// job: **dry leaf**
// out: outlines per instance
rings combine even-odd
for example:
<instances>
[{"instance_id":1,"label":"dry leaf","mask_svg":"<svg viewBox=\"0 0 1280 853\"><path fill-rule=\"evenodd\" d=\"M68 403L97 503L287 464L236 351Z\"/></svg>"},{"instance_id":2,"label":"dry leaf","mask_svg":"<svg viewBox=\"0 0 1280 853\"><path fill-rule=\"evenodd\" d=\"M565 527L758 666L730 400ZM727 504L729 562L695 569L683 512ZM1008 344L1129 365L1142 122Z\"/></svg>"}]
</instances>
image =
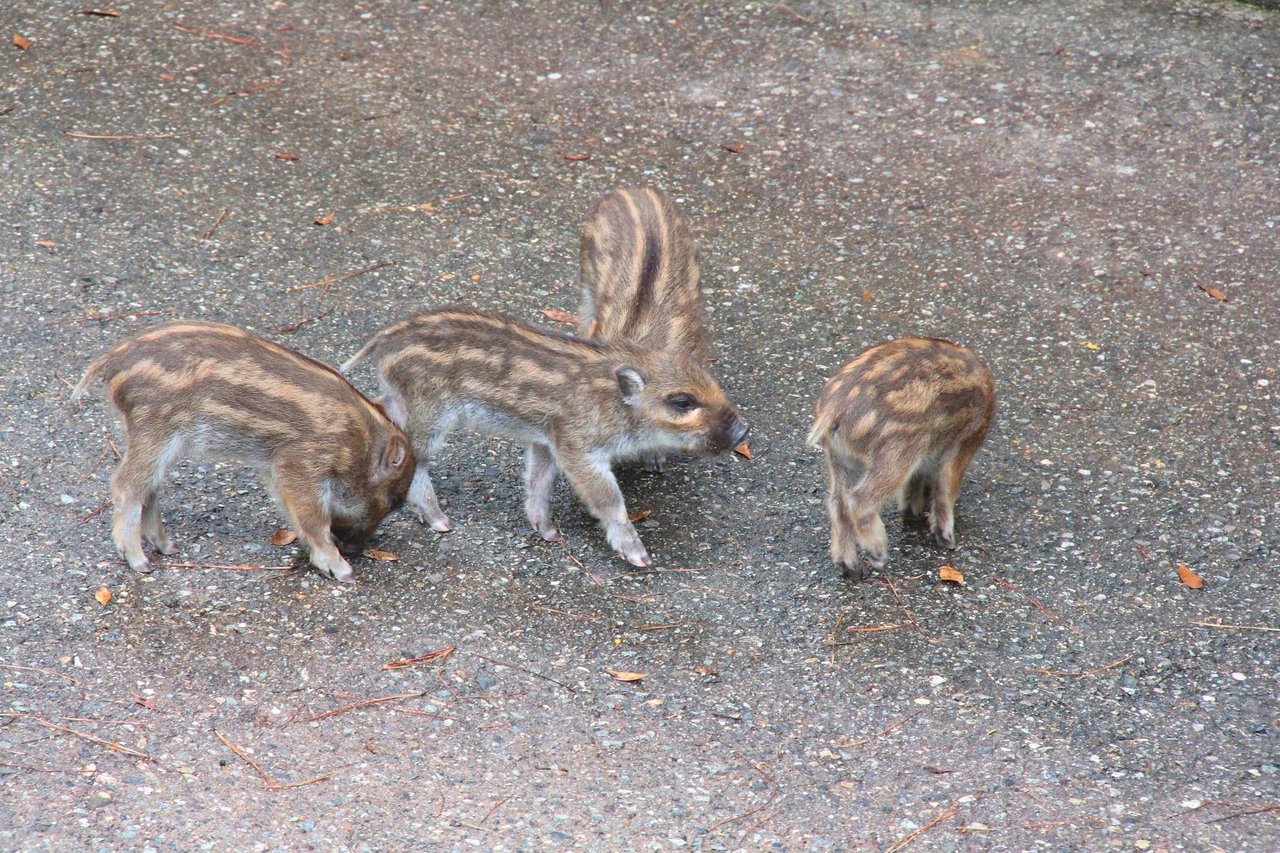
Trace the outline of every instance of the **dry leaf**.
<instances>
[{"instance_id":1,"label":"dry leaf","mask_svg":"<svg viewBox=\"0 0 1280 853\"><path fill-rule=\"evenodd\" d=\"M31 45L31 42L20 34L15 34L13 37L12 42L15 46L24 51L29 49Z\"/></svg>"},{"instance_id":2,"label":"dry leaf","mask_svg":"<svg viewBox=\"0 0 1280 853\"><path fill-rule=\"evenodd\" d=\"M733 452L748 460L753 458L752 453L747 442L744 442L735 448Z\"/></svg>"},{"instance_id":3,"label":"dry leaf","mask_svg":"<svg viewBox=\"0 0 1280 853\"><path fill-rule=\"evenodd\" d=\"M279 529L270 537L270 544L277 547L286 546L293 543L297 538L297 534L291 530L285 529Z\"/></svg>"},{"instance_id":4,"label":"dry leaf","mask_svg":"<svg viewBox=\"0 0 1280 853\"><path fill-rule=\"evenodd\" d=\"M330 225L334 221L336 214L336 210L335 210L314 219L313 222L315 225L324 226Z\"/></svg>"},{"instance_id":5,"label":"dry leaf","mask_svg":"<svg viewBox=\"0 0 1280 853\"><path fill-rule=\"evenodd\" d=\"M390 552L379 549L371 549L361 552L362 556L381 561L399 561L398 556Z\"/></svg>"},{"instance_id":6,"label":"dry leaf","mask_svg":"<svg viewBox=\"0 0 1280 853\"><path fill-rule=\"evenodd\" d=\"M1194 589L1199 589L1203 587L1204 583L1203 578L1187 567L1186 564L1178 563L1178 575L1181 582L1189 588Z\"/></svg>"},{"instance_id":7,"label":"dry leaf","mask_svg":"<svg viewBox=\"0 0 1280 853\"><path fill-rule=\"evenodd\" d=\"M632 513L628 516L629 520L633 523L649 518L652 514L652 510L647 509Z\"/></svg>"},{"instance_id":8,"label":"dry leaf","mask_svg":"<svg viewBox=\"0 0 1280 853\"><path fill-rule=\"evenodd\" d=\"M555 322L576 326L582 321L577 315L567 312L555 309L545 309L540 312L549 319Z\"/></svg>"},{"instance_id":9,"label":"dry leaf","mask_svg":"<svg viewBox=\"0 0 1280 853\"><path fill-rule=\"evenodd\" d=\"M152 711L159 711L155 699L151 697L144 697L136 693L131 692L130 695L134 702L139 705Z\"/></svg>"},{"instance_id":10,"label":"dry leaf","mask_svg":"<svg viewBox=\"0 0 1280 853\"><path fill-rule=\"evenodd\" d=\"M106 607L112 599L113 596L111 591L104 585L101 585L95 593L94 597L102 607Z\"/></svg>"},{"instance_id":11,"label":"dry leaf","mask_svg":"<svg viewBox=\"0 0 1280 853\"><path fill-rule=\"evenodd\" d=\"M1228 295L1223 291L1214 287L1196 283L1196 286L1201 290L1216 300L1225 302L1228 301Z\"/></svg>"},{"instance_id":12,"label":"dry leaf","mask_svg":"<svg viewBox=\"0 0 1280 853\"><path fill-rule=\"evenodd\" d=\"M590 160L590 154L567 154L563 156L565 160L578 162Z\"/></svg>"},{"instance_id":13,"label":"dry leaf","mask_svg":"<svg viewBox=\"0 0 1280 853\"><path fill-rule=\"evenodd\" d=\"M964 584L964 575L953 567L949 565L945 565L938 570L938 575L941 580L960 584Z\"/></svg>"},{"instance_id":14,"label":"dry leaf","mask_svg":"<svg viewBox=\"0 0 1280 853\"><path fill-rule=\"evenodd\" d=\"M704 665L699 665L694 668L695 673L702 676L715 676L719 674L718 671L712 669Z\"/></svg>"},{"instance_id":15,"label":"dry leaf","mask_svg":"<svg viewBox=\"0 0 1280 853\"><path fill-rule=\"evenodd\" d=\"M865 289L861 294L861 300L868 302L873 301L874 297L871 291Z\"/></svg>"},{"instance_id":16,"label":"dry leaf","mask_svg":"<svg viewBox=\"0 0 1280 853\"><path fill-rule=\"evenodd\" d=\"M635 682L647 677L643 674L632 672L609 669L604 669L605 673L617 680L623 682Z\"/></svg>"},{"instance_id":17,"label":"dry leaf","mask_svg":"<svg viewBox=\"0 0 1280 853\"><path fill-rule=\"evenodd\" d=\"M721 148L726 151L737 154L742 152L745 146L741 144L722 144Z\"/></svg>"},{"instance_id":18,"label":"dry leaf","mask_svg":"<svg viewBox=\"0 0 1280 853\"><path fill-rule=\"evenodd\" d=\"M45 248L54 248L57 244L52 241L42 240L40 241L36 241L34 245Z\"/></svg>"},{"instance_id":19,"label":"dry leaf","mask_svg":"<svg viewBox=\"0 0 1280 853\"><path fill-rule=\"evenodd\" d=\"M279 160L292 162L300 160L300 155L289 153L275 153L273 157Z\"/></svg>"},{"instance_id":20,"label":"dry leaf","mask_svg":"<svg viewBox=\"0 0 1280 853\"><path fill-rule=\"evenodd\" d=\"M1100 346L1095 343L1088 341L1083 341L1081 345L1086 349L1090 351L1096 351L1100 350Z\"/></svg>"}]
</instances>

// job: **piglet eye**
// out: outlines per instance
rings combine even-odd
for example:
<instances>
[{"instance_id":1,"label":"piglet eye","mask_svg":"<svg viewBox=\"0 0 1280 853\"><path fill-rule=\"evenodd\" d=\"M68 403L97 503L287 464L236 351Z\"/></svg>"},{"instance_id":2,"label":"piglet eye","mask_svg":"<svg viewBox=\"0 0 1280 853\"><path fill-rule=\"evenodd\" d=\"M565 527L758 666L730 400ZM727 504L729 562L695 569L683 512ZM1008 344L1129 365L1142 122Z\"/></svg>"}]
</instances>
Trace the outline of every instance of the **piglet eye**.
<instances>
[{"instance_id":1,"label":"piglet eye","mask_svg":"<svg viewBox=\"0 0 1280 853\"><path fill-rule=\"evenodd\" d=\"M678 412L685 413L692 411L699 407L700 403L696 398L690 395L682 393L677 393L669 396L666 401L669 407Z\"/></svg>"}]
</instances>

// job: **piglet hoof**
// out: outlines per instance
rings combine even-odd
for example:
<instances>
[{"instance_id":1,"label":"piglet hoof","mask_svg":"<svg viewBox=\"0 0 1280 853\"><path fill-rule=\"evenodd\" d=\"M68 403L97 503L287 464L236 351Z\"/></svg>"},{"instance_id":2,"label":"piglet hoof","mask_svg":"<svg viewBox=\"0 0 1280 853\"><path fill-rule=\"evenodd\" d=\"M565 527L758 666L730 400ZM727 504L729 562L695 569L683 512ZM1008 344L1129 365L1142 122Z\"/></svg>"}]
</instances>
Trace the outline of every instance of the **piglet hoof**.
<instances>
[{"instance_id":1,"label":"piglet hoof","mask_svg":"<svg viewBox=\"0 0 1280 853\"><path fill-rule=\"evenodd\" d=\"M178 546L170 540L165 540L152 543L156 551L162 555L169 556L176 554L179 550Z\"/></svg>"},{"instance_id":2,"label":"piglet hoof","mask_svg":"<svg viewBox=\"0 0 1280 853\"><path fill-rule=\"evenodd\" d=\"M872 567L878 570L883 570L887 563L887 554L882 553L882 554L868 556L868 561Z\"/></svg>"},{"instance_id":3,"label":"piglet hoof","mask_svg":"<svg viewBox=\"0 0 1280 853\"><path fill-rule=\"evenodd\" d=\"M549 527L537 529L542 539L548 542L559 543L564 541L562 534L554 525Z\"/></svg>"},{"instance_id":4,"label":"piglet hoof","mask_svg":"<svg viewBox=\"0 0 1280 853\"><path fill-rule=\"evenodd\" d=\"M430 521L429 524L434 531L441 533L451 532L453 528L447 518L441 518L441 519Z\"/></svg>"},{"instance_id":5,"label":"piglet hoof","mask_svg":"<svg viewBox=\"0 0 1280 853\"><path fill-rule=\"evenodd\" d=\"M937 543L942 547L949 550L955 550L957 547L957 542L954 535L954 532L950 532L939 529L935 529L934 533Z\"/></svg>"},{"instance_id":6,"label":"piglet hoof","mask_svg":"<svg viewBox=\"0 0 1280 853\"><path fill-rule=\"evenodd\" d=\"M656 473L665 473L667 460L664 456L654 455L645 460L644 467L645 470Z\"/></svg>"},{"instance_id":7,"label":"piglet hoof","mask_svg":"<svg viewBox=\"0 0 1280 853\"><path fill-rule=\"evenodd\" d=\"M344 560L339 559L336 563L323 565L315 563L317 570L325 577L343 583L352 584L356 583L353 571L348 563Z\"/></svg>"},{"instance_id":8,"label":"piglet hoof","mask_svg":"<svg viewBox=\"0 0 1280 853\"><path fill-rule=\"evenodd\" d=\"M866 576L866 572L860 564L853 564L841 562L837 564L841 571L843 577L853 581L862 581Z\"/></svg>"},{"instance_id":9,"label":"piglet hoof","mask_svg":"<svg viewBox=\"0 0 1280 853\"><path fill-rule=\"evenodd\" d=\"M640 555L624 555L630 564L640 568L646 568L652 566L652 560L647 554L642 552Z\"/></svg>"},{"instance_id":10,"label":"piglet hoof","mask_svg":"<svg viewBox=\"0 0 1280 853\"><path fill-rule=\"evenodd\" d=\"M153 568L149 560L142 558L144 559L133 561L129 561L130 568L135 571L143 574L147 574L151 573Z\"/></svg>"}]
</instances>

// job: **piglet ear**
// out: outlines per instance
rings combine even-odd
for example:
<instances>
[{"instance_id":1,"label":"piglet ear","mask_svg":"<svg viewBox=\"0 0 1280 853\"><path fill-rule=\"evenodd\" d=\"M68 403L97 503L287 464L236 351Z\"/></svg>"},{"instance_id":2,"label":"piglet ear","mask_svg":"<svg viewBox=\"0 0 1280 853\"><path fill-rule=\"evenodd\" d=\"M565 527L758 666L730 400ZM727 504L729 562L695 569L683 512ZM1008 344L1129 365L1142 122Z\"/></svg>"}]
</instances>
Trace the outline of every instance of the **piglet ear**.
<instances>
[{"instance_id":1,"label":"piglet ear","mask_svg":"<svg viewBox=\"0 0 1280 853\"><path fill-rule=\"evenodd\" d=\"M621 393L623 401L628 405L634 405L638 403L637 397L646 385L645 377L638 369L631 367L622 367L617 370L615 374Z\"/></svg>"},{"instance_id":2,"label":"piglet ear","mask_svg":"<svg viewBox=\"0 0 1280 853\"><path fill-rule=\"evenodd\" d=\"M381 466L384 471L390 472L399 470L404 466L409 456L409 448L407 442L402 436L397 434L392 436L382 456Z\"/></svg>"}]
</instances>

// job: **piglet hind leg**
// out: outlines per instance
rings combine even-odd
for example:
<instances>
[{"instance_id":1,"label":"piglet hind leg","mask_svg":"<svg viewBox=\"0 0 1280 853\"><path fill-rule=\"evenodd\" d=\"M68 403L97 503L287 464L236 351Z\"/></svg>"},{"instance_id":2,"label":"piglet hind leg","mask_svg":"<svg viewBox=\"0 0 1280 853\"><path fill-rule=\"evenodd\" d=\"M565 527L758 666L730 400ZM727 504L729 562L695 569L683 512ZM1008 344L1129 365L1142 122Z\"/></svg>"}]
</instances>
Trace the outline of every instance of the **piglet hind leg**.
<instances>
[{"instance_id":1,"label":"piglet hind leg","mask_svg":"<svg viewBox=\"0 0 1280 853\"><path fill-rule=\"evenodd\" d=\"M622 494L608 463L602 461L560 453L560 460L566 476L574 490L601 524L611 547L631 564L638 567L648 567L653 563L628 516Z\"/></svg>"},{"instance_id":2,"label":"piglet hind leg","mask_svg":"<svg viewBox=\"0 0 1280 853\"><path fill-rule=\"evenodd\" d=\"M441 533L452 531L452 525L440 506L431 480L425 462L418 462L408 494L408 502L420 522L427 524L434 530Z\"/></svg>"},{"instance_id":3,"label":"piglet hind leg","mask_svg":"<svg viewBox=\"0 0 1280 853\"><path fill-rule=\"evenodd\" d=\"M551 518L550 505L551 494L558 472L552 449L547 445L535 443L526 447L526 463L524 476L526 495L525 507L527 516L531 525L544 540L551 542L563 541L563 537Z\"/></svg>"},{"instance_id":4,"label":"piglet hind leg","mask_svg":"<svg viewBox=\"0 0 1280 853\"><path fill-rule=\"evenodd\" d=\"M957 545L954 529L954 504L969 463L981 444L981 437L976 441L971 441L959 447L953 455L943 459L933 486L932 514L930 527L938 544L947 549L955 549Z\"/></svg>"},{"instance_id":5,"label":"piglet hind leg","mask_svg":"<svg viewBox=\"0 0 1280 853\"><path fill-rule=\"evenodd\" d=\"M144 573L151 572L151 566L143 550L143 535L147 534L161 540L151 542L163 553L172 553L176 550L159 529L159 523L156 484L163 477L162 456L160 444L130 435L127 450L113 478L112 491L114 505L113 524L113 540L119 553L133 570ZM165 550L166 546L174 550Z\"/></svg>"},{"instance_id":6,"label":"piglet hind leg","mask_svg":"<svg viewBox=\"0 0 1280 853\"><path fill-rule=\"evenodd\" d=\"M141 518L141 532L144 540L162 555L170 556L178 552L178 547L169 536L162 523L159 510L159 496L157 490L152 490L146 498L143 504Z\"/></svg>"}]
</instances>

